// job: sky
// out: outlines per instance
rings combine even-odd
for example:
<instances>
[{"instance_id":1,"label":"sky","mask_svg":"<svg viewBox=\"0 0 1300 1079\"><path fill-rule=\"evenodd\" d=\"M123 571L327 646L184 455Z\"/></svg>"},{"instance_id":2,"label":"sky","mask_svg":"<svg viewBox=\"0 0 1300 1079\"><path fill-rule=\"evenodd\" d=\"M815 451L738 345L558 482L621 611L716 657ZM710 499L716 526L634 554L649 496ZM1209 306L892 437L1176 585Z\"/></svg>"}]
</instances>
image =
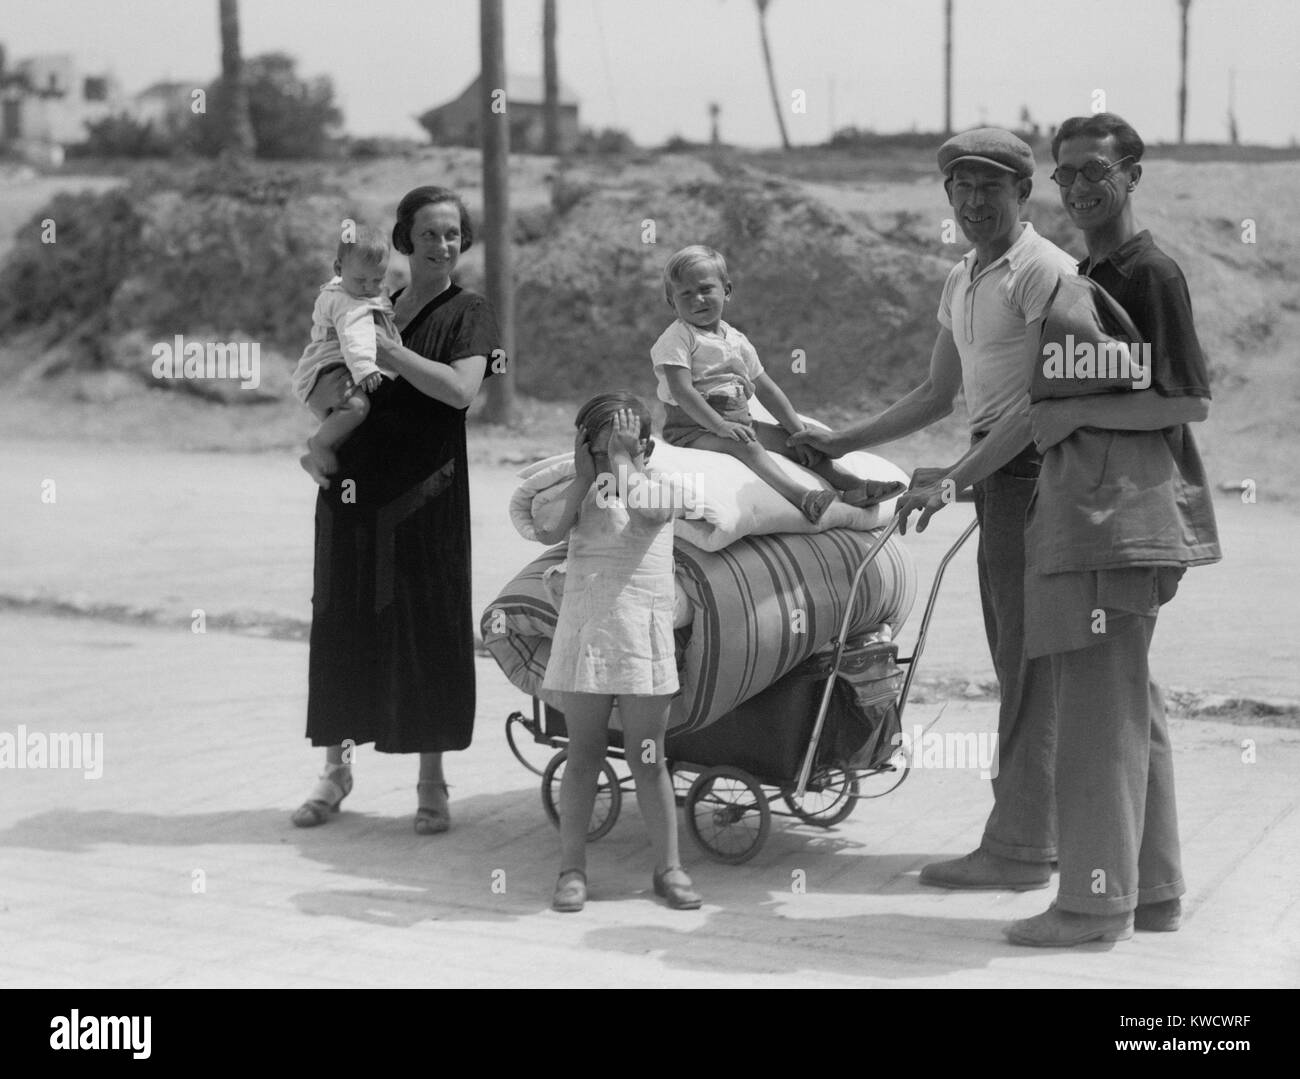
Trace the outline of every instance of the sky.
<instances>
[{"instance_id":1,"label":"sky","mask_svg":"<svg viewBox=\"0 0 1300 1079\"><path fill-rule=\"evenodd\" d=\"M1149 143L1177 139L1178 0L954 0L954 127L1017 124L1023 107L1044 127L1092 110L1100 90L1106 108L1127 118ZM722 139L743 146L771 146L780 142L763 66L755 4L750 0L557 0L560 78L578 94L582 127L622 129L647 146L677 135L703 141L709 134L708 104L719 104ZM478 0L240 0L243 55L285 50L297 58L300 76L330 75L349 134L425 137L412 117L461 93L479 67ZM771 0L767 18L781 101L793 144L819 144L837 127L937 131L943 126L943 0ZM131 94L160 79L206 83L219 72L218 0L0 0L0 36L11 62L37 53L72 52L88 73L108 67ZM1192 0L1190 29L1188 140L1226 142L1230 73L1235 70L1236 114L1242 141L1286 146L1300 137L1300 0ZM525 75L541 71L541 0L506 0L506 67ZM801 92L805 111L795 112L796 92Z\"/></svg>"}]
</instances>

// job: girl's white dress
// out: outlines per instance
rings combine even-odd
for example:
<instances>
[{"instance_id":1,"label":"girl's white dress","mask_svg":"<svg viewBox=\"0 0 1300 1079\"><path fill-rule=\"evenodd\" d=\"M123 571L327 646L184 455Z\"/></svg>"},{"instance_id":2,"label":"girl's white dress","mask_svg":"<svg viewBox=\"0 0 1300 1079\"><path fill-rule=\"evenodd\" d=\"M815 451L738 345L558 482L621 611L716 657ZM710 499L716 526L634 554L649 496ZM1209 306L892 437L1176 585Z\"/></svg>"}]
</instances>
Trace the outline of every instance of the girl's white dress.
<instances>
[{"instance_id":1,"label":"girl's white dress","mask_svg":"<svg viewBox=\"0 0 1300 1079\"><path fill-rule=\"evenodd\" d=\"M618 498L598 497L599 488L594 483L583 500L576 525L570 533L565 589L543 685L544 690L605 694L670 695L679 689L673 636L674 585L672 520L649 525L631 516Z\"/></svg>"}]
</instances>

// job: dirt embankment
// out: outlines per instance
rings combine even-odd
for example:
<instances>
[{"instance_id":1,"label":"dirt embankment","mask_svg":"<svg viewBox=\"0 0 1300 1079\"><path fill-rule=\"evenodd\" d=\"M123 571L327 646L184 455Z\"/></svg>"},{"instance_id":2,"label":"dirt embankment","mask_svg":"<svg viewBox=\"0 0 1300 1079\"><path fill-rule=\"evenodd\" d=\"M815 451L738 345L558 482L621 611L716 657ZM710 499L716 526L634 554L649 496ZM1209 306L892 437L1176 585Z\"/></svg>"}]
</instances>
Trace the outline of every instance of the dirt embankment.
<instances>
[{"instance_id":1,"label":"dirt embankment","mask_svg":"<svg viewBox=\"0 0 1300 1079\"><path fill-rule=\"evenodd\" d=\"M937 325L934 314L944 274L966 245L944 225L950 214L937 175L923 170L874 174L870 160L805 179L794 156L779 175L757 168L753 158L646 154L634 158L561 163L545 158L517 158L512 166L517 318L515 368L524 402L522 428L563 427L573 402L602 387L625 386L653 397L648 347L672 318L659 280L663 263L677 247L703 241L727 255L736 291L726 316L749 334L771 372L800 407L835 420L865 414L894 400L923 377ZM1300 325L1300 234L1290 225L1300 212L1300 163L1189 163L1150 160L1136 199L1139 220L1184 268L1211 368L1216 402L1198 435L1216 483L1252 481L1258 498L1293 501L1294 416L1300 403L1300 371L1291 359ZM24 401L13 434L49 435L89 428L93 437L138 437L142 427L173 444L254 448L293 444L307 429L279 376L262 380L278 399L251 409L207 406L162 395L148 371L148 334L203 332L235 341L248 327L216 324L208 304L202 326L125 326L119 301L112 324L116 338L99 346L100 369L85 371L69 348L50 369L72 371L66 379L33 381L31 349L12 340L0 347L0 369L23 382ZM473 207L480 206L476 153L432 150L408 157L345 166L326 177L365 218L388 219L403 191L422 183L443 183L463 191ZM1037 228L1077 255L1083 248L1043 170L1027 211ZM41 184L68 189L67 177L6 186L5 236L39 209ZM938 464L961 445L959 416L908 448ZM504 458L564 442L536 430L501 434ZM304 269L298 316L305 334L311 299L326 268L316 275ZM463 260L465 284L482 283L480 247ZM287 368L297 359L293 348L263 349L264 362Z\"/></svg>"}]
</instances>

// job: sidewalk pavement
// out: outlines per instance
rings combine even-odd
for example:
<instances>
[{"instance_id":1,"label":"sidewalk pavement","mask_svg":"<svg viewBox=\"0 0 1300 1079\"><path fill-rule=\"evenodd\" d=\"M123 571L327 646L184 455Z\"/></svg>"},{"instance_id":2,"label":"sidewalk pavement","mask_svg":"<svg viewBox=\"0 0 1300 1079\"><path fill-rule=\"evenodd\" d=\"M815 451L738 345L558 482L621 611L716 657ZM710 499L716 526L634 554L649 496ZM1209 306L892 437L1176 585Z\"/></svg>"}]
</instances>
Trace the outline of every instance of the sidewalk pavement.
<instances>
[{"instance_id":1,"label":"sidewalk pavement","mask_svg":"<svg viewBox=\"0 0 1300 1079\"><path fill-rule=\"evenodd\" d=\"M988 781L969 769L919 769L893 794L860 804L847 821L828 832L777 817L764 848L745 866L725 866L702 856L682 829L683 855L707 903L698 913L669 911L650 892L651 855L633 798L611 833L590 848L593 900L581 915L550 912L558 837L541 810L539 780L512 758L500 728L509 712L529 705L488 659L479 660L479 721L474 746L448 758L454 829L438 838L413 833L415 760L359 750L356 788L339 816L322 829L295 830L287 816L307 793L320 761L302 737L308 650L297 642L11 613L0 615L0 660L9 677L0 732L102 734L102 777L33 768L0 771L0 986L337 986L1106 987L1294 986L1300 982L1300 792L1300 731L1173 720L1188 895L1183 930L1070 950L1014 949L1000 935L1003 923L1042 911L1054 892L961 894L922 888L916 876L925 862L963 854L976 845L990 802ZM990 702L949 701L934 731L991 731L996 717ZM945 705L913 705L904 725L931 722Z\"/></svg>"}]
</instances>

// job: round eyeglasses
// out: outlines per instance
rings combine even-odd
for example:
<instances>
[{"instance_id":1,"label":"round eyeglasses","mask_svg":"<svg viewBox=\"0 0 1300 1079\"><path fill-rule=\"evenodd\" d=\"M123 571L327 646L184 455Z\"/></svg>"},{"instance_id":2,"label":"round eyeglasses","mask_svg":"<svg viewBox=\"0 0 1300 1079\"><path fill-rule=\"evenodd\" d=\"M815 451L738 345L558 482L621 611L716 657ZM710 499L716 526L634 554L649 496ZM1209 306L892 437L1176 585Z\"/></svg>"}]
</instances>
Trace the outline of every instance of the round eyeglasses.
<instances>
[{"instance_id":1,"label":"round eyeglasses","mask_svg":"<svg viewBox=\"0 0 1300 1079\"><path fill-rule=\"evenodd\" d=\"M1077 176L1081 173L1089 183L1098 183L1114 169L1132 159L1131 154L1114 163L1110 164L1098 159L1091 160L1080 168L1076 168L1072 166L1058 166L1050 178L1063 188L1068 188L1072 186Z\"/></svg>"}]
</instances>

